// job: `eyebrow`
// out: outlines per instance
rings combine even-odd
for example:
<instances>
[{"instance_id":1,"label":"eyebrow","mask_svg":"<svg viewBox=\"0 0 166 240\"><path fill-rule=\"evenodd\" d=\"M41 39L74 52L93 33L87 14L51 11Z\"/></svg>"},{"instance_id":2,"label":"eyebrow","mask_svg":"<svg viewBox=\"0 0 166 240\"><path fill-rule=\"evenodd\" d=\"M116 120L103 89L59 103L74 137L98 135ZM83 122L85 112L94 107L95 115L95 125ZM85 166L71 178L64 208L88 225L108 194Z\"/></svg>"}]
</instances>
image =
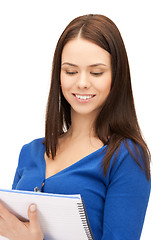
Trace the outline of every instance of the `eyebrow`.
<instances>
[{"instance_id":1,"label":"eyebrow","mask_svg":"<svg viewBox=\"0 0 166 240\"><path fill-rule=\"evenodd\" d=\"M102 63L97 63L95 64L90 65L87 67L96 67L100 65L105 66L107 65ZM65 62L61 65L67 65L71 66L78 67L77 65L67 62Z\"/></svg>"}]
</instances>

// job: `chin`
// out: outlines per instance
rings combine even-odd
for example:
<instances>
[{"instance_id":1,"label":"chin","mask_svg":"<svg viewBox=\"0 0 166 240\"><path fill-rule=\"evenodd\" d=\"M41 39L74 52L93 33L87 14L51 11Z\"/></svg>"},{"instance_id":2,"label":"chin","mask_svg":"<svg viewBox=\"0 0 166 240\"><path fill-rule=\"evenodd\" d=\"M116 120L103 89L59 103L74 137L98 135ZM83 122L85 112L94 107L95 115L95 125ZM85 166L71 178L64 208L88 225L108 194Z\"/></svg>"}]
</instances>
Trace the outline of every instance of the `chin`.
<instances>
[{"instance_id":1,"label":"chin","mask_svg":"<svg viewBox=\"0 0 166 240\"><path fill-rule=\"evenodd\" d=\"M99 113L100 109L88 109L90 110L86 109L81 109L83 110L79 109L72 109L73 113L78 114L84 116L93 116L94 115L95 116Z\"/></svg>"}]
</instances>

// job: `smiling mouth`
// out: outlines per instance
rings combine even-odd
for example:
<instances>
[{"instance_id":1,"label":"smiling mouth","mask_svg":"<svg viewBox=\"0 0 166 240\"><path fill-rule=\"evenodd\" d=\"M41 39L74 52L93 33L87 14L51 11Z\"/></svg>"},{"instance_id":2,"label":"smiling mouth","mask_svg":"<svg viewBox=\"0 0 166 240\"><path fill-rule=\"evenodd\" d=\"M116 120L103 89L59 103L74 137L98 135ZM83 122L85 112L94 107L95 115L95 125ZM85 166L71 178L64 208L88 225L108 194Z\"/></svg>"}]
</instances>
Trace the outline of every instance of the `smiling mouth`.
<instances>
[{"instance_id":1,"label":"smiling mouth","mask_svg":"<svg viewBox=\"0 0 166 240\"><path fill-rule=\"evenodd\" d=\"M88 100L94 97L96 95L92 94L83 94L85 95L81 94L83 95L77 94L73 94L77 99L84 100Z\"/></svg>"}]
</instances>

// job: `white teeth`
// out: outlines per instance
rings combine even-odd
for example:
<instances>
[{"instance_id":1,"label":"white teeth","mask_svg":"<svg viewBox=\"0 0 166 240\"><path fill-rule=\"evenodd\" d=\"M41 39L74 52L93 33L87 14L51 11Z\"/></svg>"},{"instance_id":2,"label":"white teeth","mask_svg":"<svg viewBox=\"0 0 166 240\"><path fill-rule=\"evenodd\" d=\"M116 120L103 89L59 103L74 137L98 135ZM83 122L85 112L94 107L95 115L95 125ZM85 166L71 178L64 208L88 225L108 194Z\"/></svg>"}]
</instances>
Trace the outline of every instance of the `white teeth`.
<instances>
[{"instance_id":1,"label":"white teeth","mask_svg":"<svg viewBox=\"0 0 166 240\"><path fill-rule=\"evenodd\" d=\"M93 97L93 95L88 95L84 96L80 95L75 95L77 98L82 99L84 100L89 99Z\"/></svg>"}]
</instances>

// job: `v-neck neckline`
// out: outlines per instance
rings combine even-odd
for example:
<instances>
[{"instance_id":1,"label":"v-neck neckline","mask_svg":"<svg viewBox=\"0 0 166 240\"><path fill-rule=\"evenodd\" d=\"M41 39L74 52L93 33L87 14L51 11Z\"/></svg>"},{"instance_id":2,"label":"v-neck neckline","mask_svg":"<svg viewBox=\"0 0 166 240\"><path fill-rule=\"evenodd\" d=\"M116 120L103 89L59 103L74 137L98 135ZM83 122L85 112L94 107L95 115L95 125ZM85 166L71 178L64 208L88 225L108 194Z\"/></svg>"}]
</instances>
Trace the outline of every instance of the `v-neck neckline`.
<instances>
[{"instance_id":1,"label":"v-neck neckline","mask_svg":"<svg viewBox=\"0 0 166 240\"><path fill-rule=\"evenodd\" d=\"M67 167L52 175L46 178L45 179L46 175L46 167L45 152L45 144L44 146L42 156L42 163L43 173L45 181L49 180L50 179L60 175L76 166L83 162L86 158L91 157L94 155L98 154L98 151L99 153L102 149L104 152L104 148L105 149L107 145L104 145L98 149L82 158L76 162Z\"/></svg>"}]
</instances>

